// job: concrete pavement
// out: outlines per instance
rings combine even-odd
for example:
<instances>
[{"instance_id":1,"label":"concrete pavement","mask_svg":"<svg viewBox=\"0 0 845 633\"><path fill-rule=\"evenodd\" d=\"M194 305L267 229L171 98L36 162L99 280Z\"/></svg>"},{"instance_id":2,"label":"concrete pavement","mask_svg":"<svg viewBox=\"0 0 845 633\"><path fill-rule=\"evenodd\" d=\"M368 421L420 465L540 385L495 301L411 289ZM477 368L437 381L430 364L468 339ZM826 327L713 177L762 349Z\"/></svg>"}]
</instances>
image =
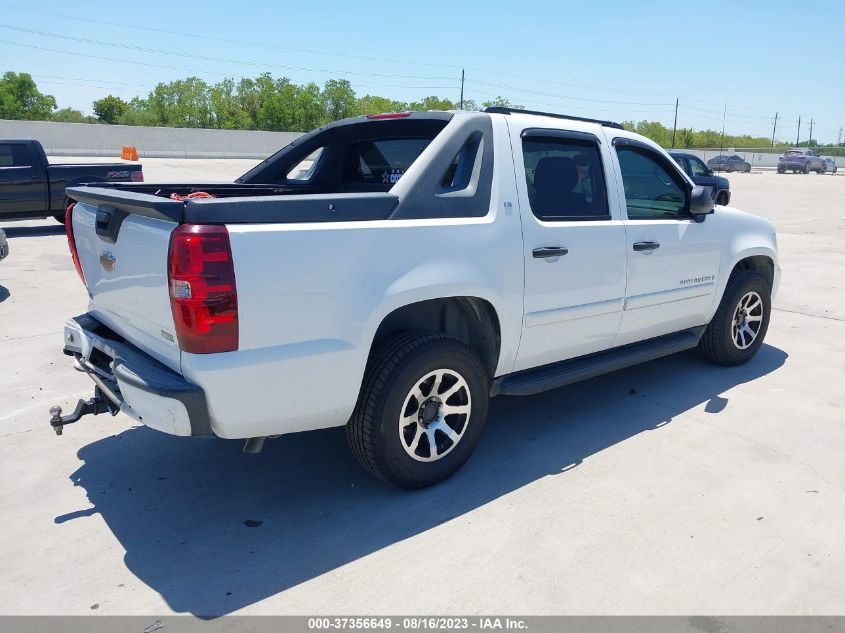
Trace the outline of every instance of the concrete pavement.
<instances>
[{"instance_id":1,"label":"concrete pavement","mask_svg":"<svg viewBox=\"0 0 845 633\"><path fill-rule=\"evenodd\" d=\"M478 451L463 470L445 484L415 494L393 490L365 475L347 450L342 429L287 436L269 442L261 455L243 455L240 442L175 438L140 427L124 416L87 418L55 438L47 426L49 405L71 406L92 387L60 351L63 319L85 311L86 295L70 261L62 228L51 221L4 223L12 252L0 265L0 413L0 590L4 614L305 614L494 613L555 614L841 614L845 609L845 382L845 302L840 265L845 248L845 175L779 175L771 173L732 174L733 205L770 218L777 224L784 275L765 346L751 364L727 370L706 364L694 353L682 354L531 398L496 398ZM148 180L228 180L249 168L251 161L144 160Z\"/></svg>"}]
</instances>

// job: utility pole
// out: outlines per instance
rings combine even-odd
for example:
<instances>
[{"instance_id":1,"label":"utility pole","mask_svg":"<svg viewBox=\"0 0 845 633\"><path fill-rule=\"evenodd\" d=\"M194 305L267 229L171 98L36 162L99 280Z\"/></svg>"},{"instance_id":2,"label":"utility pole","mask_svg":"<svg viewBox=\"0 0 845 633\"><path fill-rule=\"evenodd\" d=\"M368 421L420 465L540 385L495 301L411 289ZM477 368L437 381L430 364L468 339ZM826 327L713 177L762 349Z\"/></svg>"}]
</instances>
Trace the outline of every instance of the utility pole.
<instances>
[{"instance_id":1,"label":"utility pole","mask_svg":"<svg viewBox=\"0 0 845 633\"><path fill-rule=\"evenodd\" d=\"M841 146L842 143L843 129L844 128L840 127L837 142L837 146Z\"/></svg>"},{"instance_id":2,"label":"utility pole","mask_svg":"<svg viewBox=\"0 0 845 633\"><path fill-rule=\"evenodd\" d=\"M678 108L679 102L679 98L676 98L675 111L673 128L672 137L672 148L675 148L675 139L677 123Z\"/></svg>"},{"instance_id":3,"label":"utility pole","mask_svg":"<svg viewBox=\"0 0 845 633\"><path fill-rule=\"evenodd\" d=\"M720 155L723 155L724 143L725 124L726 112L726 101L725 103L723 113L722 129L720 143Z\"/></svg>"},{"instance_id":4,"label":"utility pole","mask_svg":"<svg viewBox=\"0 0 845 633\"><path fill-rule=\"evenodd\" d=\"M811 142L813 138L812 134L814 121L812 117L811 118L810 124L809 139L807 139Z\"/></svg>"},{"instance_id":5,"label":"utility pole","mask_svg":"<svg viewBox=\"0 0 845 633\"><path fill-rule=\"evenodd\" d=\"M776 112L774 119L773 130L771 146L772 148L774 147L776 130L778 117L778 112Z\"/></svg>"},{"instance_id":6,"label":"utility pole","mask_svg":"<svg viewBox=\"0 0 845 633\"><path fill-rule=\"evenodd\" d=\"M462 69L461 83L460 104L460 109L463 110L464 108L464 87L465 75L465 71L466 70Z\"/></svg>"},{"instance_id":7,"label":"utility pole","mask_svg":"<svg viewBox=\"0 0 845 633\"><path fill-rule=\"evenodd\" d=\"M796 140L796 147L799 146L800 137L801 121L801 117L799 114L798 125L798 130Z\"/></svg>"}]
</instances>

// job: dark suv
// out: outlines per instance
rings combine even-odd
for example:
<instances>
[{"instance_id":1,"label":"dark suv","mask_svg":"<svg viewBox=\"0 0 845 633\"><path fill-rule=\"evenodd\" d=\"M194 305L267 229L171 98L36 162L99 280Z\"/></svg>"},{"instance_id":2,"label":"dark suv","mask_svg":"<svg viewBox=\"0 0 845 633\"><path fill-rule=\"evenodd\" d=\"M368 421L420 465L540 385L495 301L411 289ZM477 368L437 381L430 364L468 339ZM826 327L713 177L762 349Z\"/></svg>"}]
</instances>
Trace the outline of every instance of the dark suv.
<instances>
[{"instance_id":1,"label":"dark suv","mask_svg":"<svg viewBox=\"0 0 845 633\"><path fill-rule=\"evenodd\" d=\"M694 155L689 153L676 151L670 151L669 153L682 169L691 177L695 184L703 186L711 191L712 198L717 204L725 206L729 204L731 194L729 181L725 178L714 174L713 170L707 167L701 159Z\"/></svg>"},{"instance_id":2,"label":"dark suv","mask_svg":"<svg viewBox=\"0 0 845 633\"><path fill-rule=\"evenodd\" d=\"M738 171L747 173L751 171L751 165L738 155L719 155L707 161L707 166L714 171L724 171L731 172Z\"/></svg>"}]
</instances>

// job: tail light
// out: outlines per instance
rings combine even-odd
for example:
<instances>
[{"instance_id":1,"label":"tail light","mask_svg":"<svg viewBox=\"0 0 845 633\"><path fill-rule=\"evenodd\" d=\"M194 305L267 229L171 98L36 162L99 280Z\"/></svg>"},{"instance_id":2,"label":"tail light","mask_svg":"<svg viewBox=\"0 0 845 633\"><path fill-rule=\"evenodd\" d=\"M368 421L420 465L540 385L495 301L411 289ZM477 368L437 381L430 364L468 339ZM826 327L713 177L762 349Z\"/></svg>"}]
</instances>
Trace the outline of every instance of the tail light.
<instances>
[{"instance_id":1,"label":"tail light","mask_svg":"<svg viewBox=\"0 0 845 633\"><path fill-rule=\"evenodd\" d=\"M73 212L76 202L72 202L67 208L65 214L65 225L68 244L73 263L80 278L84 284L86 283L83 271L80 262L73 231L73 223L72 218Z\"/></svg>"},{"instance_id":2,"label":"tail light","mask_svg":"<svg viewBox=\"0 0 845 633\"><path fill-rule=\"evenodd\" d=\"M171 306L180 350L191 353L213 353L237 350L239 342L238 310L234 268L228 232L225 226L184 224L178 227L171 235L169 262L169 282Z\"/></svg>"},{"instance_id":3,"label":"tail light","mask_svg":"<svg viewBox=\"0 0 845 633\"><path fill-rule=\"evenodd\" d=\"M131 181L134 182L143 182L144 180L143 172L142 170L138 170L138 171L131 172Z\"/></svg>"}]
</instances>

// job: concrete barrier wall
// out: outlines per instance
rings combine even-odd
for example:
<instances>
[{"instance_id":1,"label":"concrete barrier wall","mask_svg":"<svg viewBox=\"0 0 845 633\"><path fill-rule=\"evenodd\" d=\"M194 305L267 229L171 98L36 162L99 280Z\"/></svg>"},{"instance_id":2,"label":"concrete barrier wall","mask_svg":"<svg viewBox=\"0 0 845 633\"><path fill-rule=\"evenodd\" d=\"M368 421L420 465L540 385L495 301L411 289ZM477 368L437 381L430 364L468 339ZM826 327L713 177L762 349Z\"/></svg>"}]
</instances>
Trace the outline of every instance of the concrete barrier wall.
<instances>
[{"instance_id":1,"label":"concrete barrier wall","mask_svg":"<svg viewBox=\"0 0 845 633\"><path fill-rule=\"evenodd\" d=\"M32 138L40 141L49 156L99 156L120 158L121 145L135 145L140 157L224 158L264 158L298 138L301 133L236 130L148 127L31 121L0 120L0 138Z\"/></svg>"}]
</instances>

